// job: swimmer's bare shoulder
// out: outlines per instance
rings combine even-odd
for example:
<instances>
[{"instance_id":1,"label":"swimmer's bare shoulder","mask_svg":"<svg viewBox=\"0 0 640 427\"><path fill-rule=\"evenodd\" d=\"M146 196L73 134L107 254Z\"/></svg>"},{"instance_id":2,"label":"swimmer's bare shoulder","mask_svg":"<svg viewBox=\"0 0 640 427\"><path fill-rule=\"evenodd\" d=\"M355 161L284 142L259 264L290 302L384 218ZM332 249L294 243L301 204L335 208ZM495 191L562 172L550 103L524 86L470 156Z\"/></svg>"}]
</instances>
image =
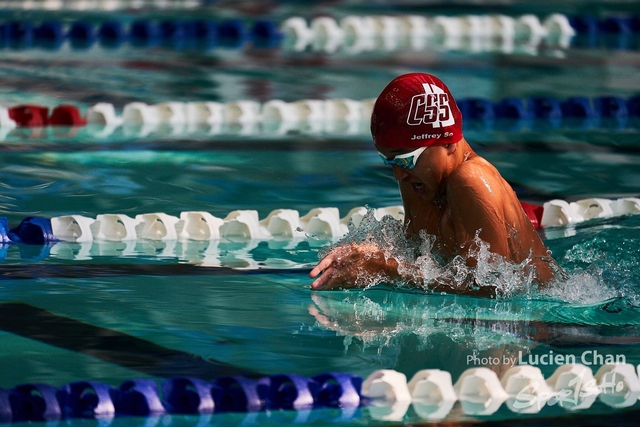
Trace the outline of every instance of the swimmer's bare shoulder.
<instances>
[{"instance_id":1,"label":"swimmer's bare shoulder","mask_svg":"<svg viewBox=\"0 0 640 427\"><path fill-rule=\"evenodd\" d=\"M483 158L475 154L466 161L462 163L451 173L447 185L448 189L454 186L464 186L472 188L476 190L489 186L498 187L502 187L503 178L494 166L489 162ZM498 196L501 194L497 193L493 196Z\"/></svg>"},{"instance_id":2,"label":"swimmer's bare shoulder","mask_svg":"<svg viewBox=\"0 0 640 427\"><path fill-rule=\"evenodd\" d=\"M452 209L452 216L457 216L457 234L458 242L465 241L478 230L482 229L479 235L482 240L490 244L491 251L519 263L530 257L531 263L535 268L538 281L541 286L546 286L561 269L550 255L539 234L523 210L517 195L492 164L478 156L460 167L451 178L450 185Z\"/></svg>"},{"instance_id":3,"label":"swimmer's bare shoulder","mask_svg":"<svg viewBox=\"0 0 640 427\"><path fill-rule=\"evenodd\" d=\"M459 246L469 245L478 232L480 238L491 245L492 252L509 257L505 224L505 204L511 203L508 192L513 190L504 187L503 180L492 165L480 157L476 156L459 166L449 177L446 188L447 199L450 211L450 215L455 231L455 239Z\"/></svg>"}]
</instances>

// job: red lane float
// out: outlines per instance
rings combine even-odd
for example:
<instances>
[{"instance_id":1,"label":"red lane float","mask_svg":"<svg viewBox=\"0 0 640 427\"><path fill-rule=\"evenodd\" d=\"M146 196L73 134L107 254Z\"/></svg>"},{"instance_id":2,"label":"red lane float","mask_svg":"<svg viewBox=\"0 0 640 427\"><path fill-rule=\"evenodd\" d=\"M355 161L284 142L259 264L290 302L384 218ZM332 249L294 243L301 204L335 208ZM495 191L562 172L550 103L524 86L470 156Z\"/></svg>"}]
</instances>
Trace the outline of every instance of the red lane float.
<instances>
[{"instance_id":1,"label":"red lane float","mask_svg":"<svg viewBox=\"0 0 640 427\"><path fill-rule=\"evenodd\" d=\"M40 127L48 125L48 114L49 110L48 107L36 105L32 105L21 105L12 107L8 109L9 117L16 122L16 125L22 127Z\"/></svg>"},{"instance_id":2,"label":"red lane float","mask_svg":"<svg viewBox=\"0 0 640 427\"><path fill-rule=\"evenodd\" d=\"M525 213L532 223L536 229L541 229L542 215L544 210L543 206L540 206L524 202L521 202L521 204Z\"/></svg>"},{"instance_id":3,"label":"red lane float","mask_svg":"<svg viewBox=\"0 0 640 427\"><path fill-rule=\"evenodd\" d=\"M48 121L49 125L54 126L83 126L87 124L87 122L83 116L82 116L78 107L72 105L65 104L55 107Z\"/></svg>"},{"instance_id":4,"label":"red lane float","mask_svg":"<svg viewBox=\"0 0 640 427\"><path fill-rule=\"evenodd\" d=\"M9 117L14 120L17 126L22 127L64 126L83 126L87 124L86 120L82 115L78 107L67 104L63 104L55 107L49 116L49 108L45 106L27 104L10 107L8 110Z\"/></svg>"}]
</instances>

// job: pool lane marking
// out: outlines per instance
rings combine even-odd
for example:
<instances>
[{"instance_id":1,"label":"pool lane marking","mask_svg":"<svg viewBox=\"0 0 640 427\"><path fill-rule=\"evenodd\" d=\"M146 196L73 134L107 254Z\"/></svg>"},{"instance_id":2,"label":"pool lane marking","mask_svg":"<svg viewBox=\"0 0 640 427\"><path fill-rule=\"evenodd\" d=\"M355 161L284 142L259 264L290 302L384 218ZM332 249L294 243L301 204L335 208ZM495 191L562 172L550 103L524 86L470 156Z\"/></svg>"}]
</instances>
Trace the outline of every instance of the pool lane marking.
<instances>
[{"instance_id":1,"label":"pool lane marking","mask_svg":"<svg viewBox=\"0 0 640 427\"><path fill-rule=\"evenodd\" d=\"M99 264L95 263L79 264L39 264L20 265L16 264L0 266L0 280L29 279L36 279L48 277L61 278L91 278L125 276L138 276L142 275L157 276L198 275L220 275L224 276L235 275L244 276L248 275L283 274L301 274L308 275L312 268L273 269L269 268L249 269L237 269L229 267L201 266L194 264Z\"/></svg>"},{"instance_id":2,"label":"pool lane marking","mask_svg":"<svg viewBox=\"0 0 640 427\"><path fill-rule=\"evenodd\" d=\"M240 151L257 149L278 151L303 149L307 151L333 151L348 152L361 151L374 153L369 135L357 135L352 138L335 138L330 135L319 136L307 135L301 139L287 138L265 142L259 135L254 139L240 140L234 137L227 137L220 135L216 140L202 140L186 138L156 139L129 138L112 141L107 144L101 143L75 143L43 141L33 142L25 140L19 144L0 142L0 152L18 153L51 152L64 153L118 151L138 151L143 150L192 152L225 150L230 151ZM595 142L575 141L568 143L564 141L522 141L510 142L477 140L471 142L472 147L479 153L493 152L498 153L541 153L558 154L572 152L599 152L625 154L640 154L640 146L633 144L608 145Z\"/></svg>"},{"instance_id":3,"label":"pool lane marking","mask_svg":"<svg viewBox=\"0 0 640 427\"><path fill-rule=\"evenodd\" d=\"M288 140L276 140L265 143L263 138L252 140L241 140L230 138L222 138L215 140L179 139L173 138L165 140L159 139L143 139L135 138L112 141L107 144L101 143L76 143L41 141L37 142L23 141L19 144L0 142L0 152L18 153L40 153L44 152L63 153L88 153L142 151L157 151L202 152L260 150L287 151L303 149L307 151L360 151L367 152L373 150L370 141L359 139L348 139L320 138L309 135L306 139Z\"/></svg>"},{"instance_id":4,"label":"pool lane marking","mask_svg":"<svg viewBox=\"0 0 640 427\"><path fill-rule=\"evenodd\" d=\"M191 376L206 380L212 380L219 377L239 375L249 378L260 378L266 375L257 371L226 363L209 358L205 360L201 356L169 348L114 330L93 325L55 314L49 311L25 303L12 302L0 304L0 329L24 337L57 347L83 354L152 376L164 378L173 378L181 376Z\"/></svg>"}]
</instances>

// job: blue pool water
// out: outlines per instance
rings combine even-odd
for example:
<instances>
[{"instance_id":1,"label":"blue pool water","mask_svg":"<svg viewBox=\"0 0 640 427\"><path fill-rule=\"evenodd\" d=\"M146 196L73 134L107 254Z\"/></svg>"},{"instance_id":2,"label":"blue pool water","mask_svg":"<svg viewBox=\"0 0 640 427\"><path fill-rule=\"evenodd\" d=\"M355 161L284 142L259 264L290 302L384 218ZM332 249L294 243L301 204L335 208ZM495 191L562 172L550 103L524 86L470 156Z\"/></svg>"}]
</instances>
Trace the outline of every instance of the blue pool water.
<instances>
[{"instance_id":1,"label":"blue pool water","mask_svg":"<svg viewBox=\"0 0 640 427\"><path fill-rule=\"evenodd\" d=\"M280 240L154 241L0 245L0 388L10 389L24 383L42 383L58 386L85 379L118 386L132 377L161 380L185 375L210 380L227 373L261 376L289 373L310 377L326 372L347 372L366 377L376 369L394 369L410 377L423 368L448 370L455 381L465 369L486 365L503 374L505 367L492 365L490 357L508 355L538 366L547 379L560 365L541 363L549 353L574 358L596 371L608 355L638 367L640 363L640 216L616 216L540 231L543 239L570 278L550 290L494 299L463 297L381 286L348 291L312 292L307 274L324 248L338 239L301 238ZM176 216L185 211L205 211L222 218L234 210L254 209L262 219L277 208L296 209L301 215L316 207L337 206L342 217L356 206L384 207L401 204L393 176L381 163L366 131L349 134L246 134L232 130L211 136L204 131L180 134L162 127L147 134L119 129L105 136L96 128L17 129L6 134L0 144L0 213L14 226L27 216L126 214L161 212ZM65 45L58 51L6 48L0 59L0 105L28 103L52 106L69 103L85 109L98 102L111 102L120 110L128 102L272 100L374 98L391 78L406 71L425 70L441 76L457 98L555 97L616 95L629 98L640 93L636 51L574 48L562 52L543 51L538 55L450 52L350 55L290 54L270 51L145 49L135 48L74 50ZM476 151L496 166L523 200L538 205L552 199L572 201L593 197L615 199L640 196L640 127L582 123L550 127L541 120L522 127L468 120L464 134ZM345 424L388 425L374 409L363 407L351 410L275 411L246 414L226 413L197 416L167 415L155 418L118 417L111 420L71 420L73 424L147 425ZM455 405L445 420L500 422L586 423L587 417L635 417L639 405L617 410L597 400L589 409L573 411L552 405L533 415L517 414L504 407L489 416L472 416ZM46 12L3 11L0 18L42 20ZM547 14L552 11L525 4L502 12ZM155 11L113 14L127 23L135 17L167 16ZM202 13L253 16L221 7L204 8ZM412 408L397 423L427 422ZM299 10L285 5L270 12L277 19ZM438 12L442 10L415 6L393 12ZM561 12L583 12L587 2L577 2ZM104 15L76 13L63 19L86 17L100 21ZM355 7L329 9L340 15L363 11ZM623 3L619 12L638 12ZM123 340L116 346L105 335Z\"/></svg>"}]
</instances>

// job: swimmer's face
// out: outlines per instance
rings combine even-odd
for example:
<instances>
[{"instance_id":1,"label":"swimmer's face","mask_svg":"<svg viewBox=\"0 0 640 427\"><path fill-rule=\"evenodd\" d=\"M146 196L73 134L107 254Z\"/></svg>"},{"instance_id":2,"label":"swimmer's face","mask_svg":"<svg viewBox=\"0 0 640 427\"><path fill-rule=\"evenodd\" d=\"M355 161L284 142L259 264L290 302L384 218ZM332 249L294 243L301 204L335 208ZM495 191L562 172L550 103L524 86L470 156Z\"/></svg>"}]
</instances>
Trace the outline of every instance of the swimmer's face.
<instances>
[{"instance_id":1,"label":"swimmer's face","mask_svg":"<svg viewBox=\"0 0 640 427\"><path fill-rule=\"evenodd\" d=\"M451 146L432 146L421 152L412 168L403 167L398 164L392 164L393 173L396 180L405 184L410 185L414 192L418 193L422 197L428 200L432 200L440 195L442 183L451 169L448 164L448 154ZM377 147L379 153L387 159L389 163L398 156L408 155L416 150L415 148L403 149L392 149L381 147Z\"/></svg>"}]
</instances>

